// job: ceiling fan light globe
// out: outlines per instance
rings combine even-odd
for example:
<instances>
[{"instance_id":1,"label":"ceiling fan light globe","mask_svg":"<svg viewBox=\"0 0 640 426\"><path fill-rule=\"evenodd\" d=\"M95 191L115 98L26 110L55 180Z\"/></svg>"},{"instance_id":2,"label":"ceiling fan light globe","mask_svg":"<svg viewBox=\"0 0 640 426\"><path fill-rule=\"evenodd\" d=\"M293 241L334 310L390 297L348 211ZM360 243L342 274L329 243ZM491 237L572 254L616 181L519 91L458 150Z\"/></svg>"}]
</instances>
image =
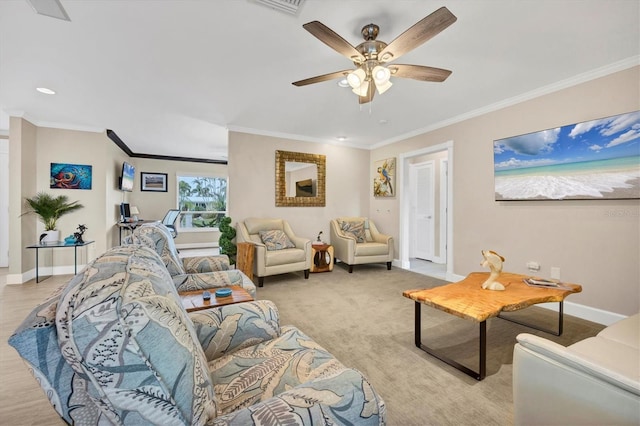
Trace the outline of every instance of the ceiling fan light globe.
<instances>
[{"instance_id":1,"label":"ceiling fan light globe","mask_svg":"<svg viewBox=\"0 0 640 426\"><path fill-rule=\"evenodd\" d=\"M362 68L358 68L347 75L347 81L353 89L357 89L361 87L365 81L366 75L365 71Z\"/></svg>"},{"instance_id":2,"label":"ceiling fan light globe","mask_svg":"<svg viewBox=\"0 0 640 426\"><path fill-rule=\"evenodd\" d=\"M390 78L391 74L390 70L388 68L378 65L374 67L372 72L374 80L376 84L377 85L384 84L388 82Z\"/></svg>"},{"instance_id":3,"label":"ceiling fan light globe","mask_svg":"<svg viewBox=\"0 0 640 426\"><path fill-rule=\"evenodd\" d=\"M382 95L385 92L394 84L389 81L387 81L383 83L376 83L376 88L378 92L378 94Z\"/></svg>"},{"instance_id":4,"label":"ceiling fan light globe","mask_svg":"<svg viewBox=\"0 0 640 426\"><path fill-rule=\"evenodd\" d=\"M352 91L357 95L361 97L367 96L369 88L369 84L371 84L367 81L364 81L358 88L354 88Z\"/></svg>"}]
</instances>

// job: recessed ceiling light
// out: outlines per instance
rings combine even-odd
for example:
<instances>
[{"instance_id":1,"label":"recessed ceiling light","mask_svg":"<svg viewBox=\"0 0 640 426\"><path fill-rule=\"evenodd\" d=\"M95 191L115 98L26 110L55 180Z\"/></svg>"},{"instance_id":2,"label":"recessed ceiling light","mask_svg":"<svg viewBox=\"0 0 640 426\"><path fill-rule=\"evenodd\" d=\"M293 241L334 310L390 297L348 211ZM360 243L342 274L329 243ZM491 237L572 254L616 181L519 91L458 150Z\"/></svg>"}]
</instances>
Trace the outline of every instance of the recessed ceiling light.
<instances>
[{"instance_id":1,"label":"recessed ceiling light","mask_svg":"<svg viewBox=\"0 0 640 426\"><path fill-rule=\"evenodd\" d=\"M380 119L379 122L380 125L385 125L389 122L385 119Z\"/></svg>"},{"instance_id":2,"label":"recessed ceiling light","mask_svg":"<svg viewBox=\"0 0 640 426\"><path fill-rule=\"evenodd\" d=\"M53 95L56 93L54 90L44 87L40 87L36 88L37 91L44 94Z\"/></svg>"},{"instance_id":3,"label":"recessed ceiling light","mask_svg":"<svg viewBox=\"0 0 640 426\"><path fill-rule=\"evenodd\" d=\"M349 84L346 78L342 78L344 79L339 80L337 84L338 84L339 87L343 87L344 88L349 87Z\"/></svg>"},{"instance_id":4,"label":"recessed ceiling light","mask_svg":"<svg viewBox=\"0 0 640 426\"><path fill-rule=\"evenodd\" d=\"M347 140L347 137L345 136L340 136L336 138L339 141L343 141Z\"/></svg>"}]
</instances>

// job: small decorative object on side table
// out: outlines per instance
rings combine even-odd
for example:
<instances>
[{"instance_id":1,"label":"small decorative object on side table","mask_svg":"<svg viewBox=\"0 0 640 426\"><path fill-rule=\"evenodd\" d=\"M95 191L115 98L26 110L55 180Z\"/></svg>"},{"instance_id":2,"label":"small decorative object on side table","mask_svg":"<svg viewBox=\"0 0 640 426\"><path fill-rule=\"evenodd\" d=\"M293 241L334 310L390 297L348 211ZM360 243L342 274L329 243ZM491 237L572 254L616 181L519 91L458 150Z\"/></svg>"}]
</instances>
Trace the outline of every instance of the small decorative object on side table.
<instances>
[{"instance_id":1,"label":"small decorative object on side table","mask_svg":"<svg viewBox=\"0 0 640 426\"><path fill-rule=\"evenodd\" d=\"M334 258L334 249L332 245L322 243L318 244L314 242L311 247L312 251L312 262L310 272L314 273L323 272L329 272L333 270Z\"/></svg>"},{"instance_id":2,"label":"small decorative object on side table","mask_svg":"<svg viewBox=\"0 0 640 426\"><path fill-rule=\"evenodd\" d=\"M503 263L505 259L497 253L491 250L481 251L484 259L480 266L489 267L491 272L489 277L482 285L482 289L496 290L500 291L505 290L504 285L496 281L502 272L503 267Z\"/></svg>"},{"instance_id":3,"label":"small decorative object on side table","mask_svg":"<svg viewBox=\"0 0 640 426\"><path fill-rule=\"evenodd\" d=\"M88 228L83 224L79 224L77 228L79 232L75 232L73 235L75 239L76 243L82 244L83 243L84 243L82 236L86 230Z\"/></svg>"}]
</instances>

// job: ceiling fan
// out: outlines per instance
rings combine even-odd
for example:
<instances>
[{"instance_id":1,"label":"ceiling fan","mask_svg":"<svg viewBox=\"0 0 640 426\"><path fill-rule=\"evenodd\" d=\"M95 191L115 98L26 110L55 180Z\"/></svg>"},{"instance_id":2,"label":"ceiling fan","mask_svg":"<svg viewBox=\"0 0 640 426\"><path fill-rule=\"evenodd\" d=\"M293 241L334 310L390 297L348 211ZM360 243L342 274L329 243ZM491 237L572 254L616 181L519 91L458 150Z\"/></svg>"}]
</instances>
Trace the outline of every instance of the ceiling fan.
<instances>
[{"instance_id":1,"label":"ceiling fan","mask_svg":"<svg viewBox=\"0 0 640 426\"><path fill-rule=\"evenodd\" d=\"M299 87L339 78L346 78L354 93L358 94L360 105L372 101L376 88L380 95L391 87L390 77L409 78L422 81L442 82L451 74L451 70L418 65L396 64L387 64L424 43L454 23L457 19L446 7L442 7L415 24L388 44L376 39L380 28L372 23L363 27L361 31L365 41L355 47L325 25L318 21L313 21L303 25L304 28L321 41L353 62L356 68L339 71L294 82L292 84Z\"/></svg>"}]
</instances>

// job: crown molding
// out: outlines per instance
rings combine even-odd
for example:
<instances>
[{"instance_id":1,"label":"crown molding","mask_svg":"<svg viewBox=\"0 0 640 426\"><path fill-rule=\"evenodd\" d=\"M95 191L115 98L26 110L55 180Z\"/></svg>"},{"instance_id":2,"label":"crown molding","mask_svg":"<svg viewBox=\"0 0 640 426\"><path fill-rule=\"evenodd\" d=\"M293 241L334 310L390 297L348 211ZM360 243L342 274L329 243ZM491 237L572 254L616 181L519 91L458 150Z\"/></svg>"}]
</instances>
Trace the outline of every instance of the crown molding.
<instances>
[{"instance_id":1,"label":"crown molding","mask_svg":"<svg viewBox=\"0 0 640 426\"><path fill-rule=\"evenodd\" d=\"M622 60L572 77L504 100L486 106L431 125L426 127L415 130L378 143L371 146L371 150L375 149L451 125L530 100L571 87L640 65L640 55L636 55Z\"/></svg>"},{"instance_id":2,"label":"crown molding","mask_svg":"<svg viewBox=\"0 0 640 426\"><path fill-rule=\"evenodd\" d=\"M117 146L131 158L140 158L161 160L174 161L194 162L203 163L227 165L229 163L225 160L220 160L188 157L172 156L148 154L142 153L136 153L131 150L113 130L107 129L106 132L107 137L113 141Z\"/></svg>"}]
</instances>

